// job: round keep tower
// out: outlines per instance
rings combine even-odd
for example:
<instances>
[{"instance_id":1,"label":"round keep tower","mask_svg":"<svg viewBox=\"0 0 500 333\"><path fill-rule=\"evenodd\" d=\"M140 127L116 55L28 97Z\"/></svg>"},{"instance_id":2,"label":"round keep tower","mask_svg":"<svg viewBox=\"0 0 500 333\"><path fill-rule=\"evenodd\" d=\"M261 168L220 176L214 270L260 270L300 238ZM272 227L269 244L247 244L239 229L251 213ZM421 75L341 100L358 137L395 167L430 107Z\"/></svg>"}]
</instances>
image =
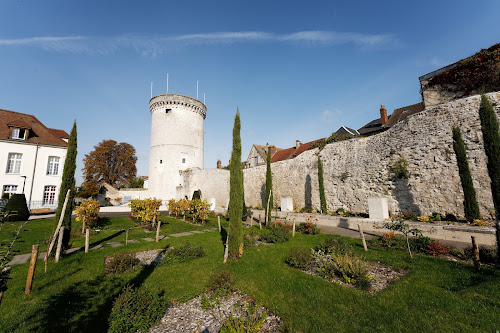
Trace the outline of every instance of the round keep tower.
<instances>
[{"instance_id":1,"label":"round keep tower","mask_svg":"<svg viewBox=\"0 0 500 333\"><path fill-rule=\"evenodd\" d=\"M149 173L149 195L164 200L183 198L185 194L182 171L192 168L203 168L204 156L204 120L206 116L206 106L198 100L187 96L176 94L162 94L150 99L150 111L152 116Z\"/></svg>"}]
</instances>

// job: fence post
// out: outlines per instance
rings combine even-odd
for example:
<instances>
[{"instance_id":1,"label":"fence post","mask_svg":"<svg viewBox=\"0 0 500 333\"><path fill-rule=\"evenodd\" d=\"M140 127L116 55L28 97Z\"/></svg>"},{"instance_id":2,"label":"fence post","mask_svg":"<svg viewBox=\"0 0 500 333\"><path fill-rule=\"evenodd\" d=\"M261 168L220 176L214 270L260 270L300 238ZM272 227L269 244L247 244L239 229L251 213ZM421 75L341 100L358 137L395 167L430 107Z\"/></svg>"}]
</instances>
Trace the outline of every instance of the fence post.
<instances>
[{"instance_id":1,"label":"fence post","mask_svg":"<svg viewBox=\"0 0 500 333\"><path fill-rule=\"evenodd\" d=\"M472 241L473 255L474 267L476 272L479 272L480 270L480 259L479 255L478 244L477 244L474 236L471 236Z\"/></svg>"},{"instance_id":2,"label":"fence post","mask_svg":"<svg viewBox=\"0 0 500 333\"><path fill-rule=\"evenodd\" d=\"M63 226L62 225L59 232L59 236L56 250L55 259L54 261L57 263L59 260L60 255L62 246L64 231L65 227Z\"/></svg>"},{"instance_id":3,"label":"fence post","mask_svg":"<svg viewBox=\"0 0 500 333\"><path fill-rule=\"evenodd\" d=\"M368 251L366 242L362 227L361 227L359 223L358 225L358 229L360 233L361 236L364 249L365 252Z\"/></svg>"},{"instance_id":4,"label":"fence post","mask_svg":"<svg viewBox=\"0 0 500 333\"><path fill-rule=\"evenodd\" d=\"M262 230L261 217L260 213L259 215L259 226L260 230Z\"/></svg>"},{"instance_id":5,"label":"fence post","mask_svg":"<svg viewBox=\"0 0 500 333\"><path fill-rule=\"evenodd\" d=\"M220 233L221 231L220 216L217 216L218 220L218 227Z\"/></svg>"},{"instance_id":6,"label":"fence post","mask_svg":"<svg viewBox=\"0 0 500 333\"><path fill-rule=\"evenodd\" d=\"M226 263L228 259L228 246L229 246L228 242L229 234L227 234L226 242L226 246L225 250L223 263Z\"/></svg>"},{"instance_id":7,"label":"fence post","mask_svg":"<svg viewBox=\"0 0 500 333\"><path fill-rule=\"evenodd\" d=\"M294 217L293 221L293 225L292 236L293 237L295 236L296 228L296 220Z\"/></svg>"},{"instance_id":8,"label":"fence post","mask_svg":"<svg viewBox=\"0 0 500 333\"><path fill-rule=\"evenodd\" d=\"M88 253L89 249L89 228L86 229L85 245L85 253Z\"/></svg>"},{"instance_id":9,"label":"fence post","mask_svg":"<svg viewBox=\"0 0 500 333\"><path fill-rule=\"evenodd\" d=\"M128 233L129 229L126 229L126 234L125 245L127 245L128 241Z\"/></svg>"},{"instance_id":10,"label":"fence post","mask_svg":"<svg viewBox=\"0 0 500 333\"><path fill-rule=\"evenodd\" d=\"M30 263L28 272L26 285L25 292L26 295L29 295L31 291L36 265L36 263L38 255L38 250L39 246L38 244L32 246L32 251Z\"/></svg>"},{"instance_id":11,"label":"fence post","mask_svg":"<svg viewBox=\"0 0 500 333\"><path fill-rule=\"evenodd\" d=\"M160 220L156 223L158 223L157 226L156 238L156 242L159 242L159 237L161 222Z\"/></svg>"}]
</instances>

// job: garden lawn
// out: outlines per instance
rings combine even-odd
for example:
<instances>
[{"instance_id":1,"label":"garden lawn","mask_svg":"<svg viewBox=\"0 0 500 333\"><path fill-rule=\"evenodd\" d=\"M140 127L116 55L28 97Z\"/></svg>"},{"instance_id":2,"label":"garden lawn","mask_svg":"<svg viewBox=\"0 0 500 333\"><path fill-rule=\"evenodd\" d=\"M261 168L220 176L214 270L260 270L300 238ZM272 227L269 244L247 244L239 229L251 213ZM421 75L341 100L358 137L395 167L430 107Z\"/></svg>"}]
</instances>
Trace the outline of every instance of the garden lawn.
<instances>
[{"instance_id":1,"label":"garden lawn","mask_svg":"<svg viewBox=\"0 0 500 333\"><path fill-rule=\"evenodd\" d=\"M474 274L472 265L449 261L417 254L413 262L408 262L408 254L403 251L370 250L365 256L368 260L379 261L410 272L394 284L374 296L358 290L344 287L304 273L286 265L284 261L290 250L295 247L312 248L325 236L298 235L288 242L246 249L241 260L224 265L222 261L224 249L220 233L212 232L162 240L158 243L142 242L116 248L106 247L87 253L78 253L63 257L59 264L49 263L47 275L43 271L43 262L39 259L31 296L23 295L28 264L13 266L10 280L0 308L0 331L79 332L85 331L105 332L113 299L127 283L164 293L169 300L185 301L203 292L211 272L225 268L235 274L237 287L281 317L292 326L292 331L314 332L356 331L367 332L467 331L492 332L500 328L500 269L482 266L482 273ZM120 252L130 252L181 245L187 242L204 247L207 256L192 261L116 275L104 275L104 256ZM109 218L109 230L126 222L120 218ZM359 254L363 253L360 240L350 240ZM172 227L181 229L182 221L171 221ZM197 226L183 225L188 228Z\"/></svg>"}]
</instances>

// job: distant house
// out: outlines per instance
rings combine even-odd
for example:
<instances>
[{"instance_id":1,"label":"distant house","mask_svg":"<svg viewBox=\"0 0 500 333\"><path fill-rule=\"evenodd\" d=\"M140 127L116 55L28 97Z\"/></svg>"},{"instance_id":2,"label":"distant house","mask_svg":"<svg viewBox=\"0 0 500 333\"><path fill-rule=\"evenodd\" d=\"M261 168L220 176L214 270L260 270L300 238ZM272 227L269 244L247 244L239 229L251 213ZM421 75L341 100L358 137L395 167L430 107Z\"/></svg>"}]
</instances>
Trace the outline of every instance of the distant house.
<instances>
[{"instance_id":1,"label":"distant house","mask_svg":"<svg viewBox=\"0 0 500 333\"><path fill-rule=\"evenodd\" d=\"M279 151L274 154L271 159L271 163L272 163L289 159L292 159L296 157L302 153L306 151L315 143L323 140L325 139L321 139L313 141L305 143L300 142L302 141L296 140L296 145L293 147L287 149L283 149Z\"/></svg>"},{"instance_id":2,"label":"distant house","mask_svg":"<svg viewBox=\"0 0 500 333\"><path fill-rule=\"evenodd\" d=\"M356 130L350 128L345 126L341 126L334 134L339 135L337 136L344 135L350 135L357 136L361 134Z\"/></svg>"},{"instance_id":3,"label":"distant house","mask_svg":"<svg viewBox=\"0 0 500 333\"><path fill-rule=\"evenodd\" d=\"M252 147L245 163L245 167L247 168L265 164L267 159L267 151L270 150L271 158L278 152L282 150L282 148L278 148L273 145L260 145L254 144Z\"/></svg>"},{"instance_id":4,"label":"distant house","mask_svg":"<svg viewBox=\"0 0 500 333\"><path fill-rule=\"evenodd\" d=\"M363 136L369 136L386 130L390 128L399 122L403 120L409 116L424 110L424 103L420 102L415 104L396 109L393 111L392 115L387 116L387 111L384 105L381 105L380 112L380 118L375 119L366 124L362 127L358 129L359 134Z\"/></svg>"},{"instance_id":5,"label":"distant house","mask_svg":"<svg viewBox=\"0 0 500 333\"><path fill-rule=\"evenodd\" d=\"M0 110L0 164L4 169L0 173L0 185L3 196L9 196L15 193L25 193L29 209L38 208L56 209L64 162L67 152L69 135L63 130L49 128L42 124L35 116L6 110Z\"/></svg>"}]
</instances>

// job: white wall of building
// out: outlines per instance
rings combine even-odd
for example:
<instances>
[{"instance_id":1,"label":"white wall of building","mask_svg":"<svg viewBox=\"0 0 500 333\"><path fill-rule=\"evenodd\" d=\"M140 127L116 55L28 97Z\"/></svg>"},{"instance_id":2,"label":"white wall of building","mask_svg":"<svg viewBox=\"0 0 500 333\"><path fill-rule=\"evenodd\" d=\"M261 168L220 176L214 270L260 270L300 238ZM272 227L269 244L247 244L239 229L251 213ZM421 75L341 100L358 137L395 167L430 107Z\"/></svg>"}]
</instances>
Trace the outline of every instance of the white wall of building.
<instances>
[{"instance_id":1,"label":"white wall of building","mask_svg":"<svg viewBox=\"0 0 500 333\"><path fill-rule=\"evenodd\" d=\"M57 201L62 177L63 169L67 151L67 147L44 145L39 145L23 141L16 141L12 140L4 141L0 141L0 191L3 191L5 185L17 185L17 193L23 193L23 183L27 202L33 201L42 202L43 200L45 186L55 186L55 201ZM22 154L20 173L7 173L7 166L9 153L17 153ZM48 163L51 156L59 157L58 171L56 175L47 175ZM26 176L26 180L22 176Z\"/></svg>"}]
</instances>

